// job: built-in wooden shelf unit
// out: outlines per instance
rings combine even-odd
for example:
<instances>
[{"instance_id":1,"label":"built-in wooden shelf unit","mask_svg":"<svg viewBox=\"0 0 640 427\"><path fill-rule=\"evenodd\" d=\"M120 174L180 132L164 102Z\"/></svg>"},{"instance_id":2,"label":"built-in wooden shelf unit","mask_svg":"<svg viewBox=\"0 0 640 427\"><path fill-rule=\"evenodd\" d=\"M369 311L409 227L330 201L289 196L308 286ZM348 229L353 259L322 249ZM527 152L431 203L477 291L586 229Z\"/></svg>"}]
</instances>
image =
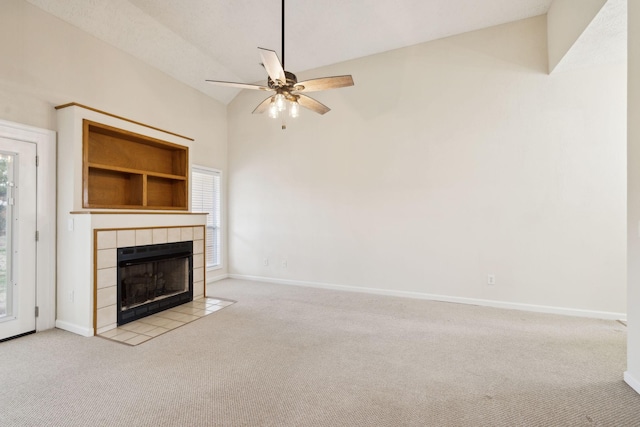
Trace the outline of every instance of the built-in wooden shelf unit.
<instances>
[{"instance_id":1,"label":"built-in wooden shelf unit","mask_svg":"<svg viewBox=\"0 0 640 427\"><path fill-rule=\"evenodd\" d=\"M188 147L119 129L84 119L83 124L83 208L182 210L188 210Z\"/></svg>"}]
</instances>

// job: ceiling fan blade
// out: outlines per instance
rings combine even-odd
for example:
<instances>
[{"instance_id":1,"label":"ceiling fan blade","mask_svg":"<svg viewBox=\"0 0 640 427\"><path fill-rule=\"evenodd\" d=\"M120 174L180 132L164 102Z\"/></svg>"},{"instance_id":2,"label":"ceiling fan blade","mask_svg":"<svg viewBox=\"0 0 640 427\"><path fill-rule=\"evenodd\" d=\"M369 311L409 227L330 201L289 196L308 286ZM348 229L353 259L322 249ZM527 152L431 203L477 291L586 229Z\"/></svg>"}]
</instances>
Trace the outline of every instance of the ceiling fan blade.
<instances>
[{"instance_id":1,"label":"ceiling fan blade","mask_svg":"<svg viewBox=\"0 0 640 427\"><path fill-rule=\"evenodd\" d=\"M268 97L263 101L253 110L252 114L260 114L266 111L269 107L271 103L273 97Z\"/></svg>"},{"instance_id":2,"label":"ceiling fan blade","mask_svg":"<svg viewBox=\"0 0 640 427\"><path fill-rule=\"evenodd\" d=\"M286 78L284 70L277 55L275 51L270 50L262 48L258 48L261 56L262 62L269 76L273 82L278 82L282 85L286 84Z\"/></svg>"},{"instance_id":3,"label":"ceiling fan blade","mask_svg":"<svg viewBox=\"0 0 640 427\"><path fill-rule=\"evenodd\" d=\"M330 108L326 106L318 101L305 95L297 95L297 100L298 104L317 113L322 115L330 111Z\"/></svg>"},{"instance_id":4,"label":"ceiling fan blade","mask_svg":"<svg viewBox=\"0 0 640 427\"><path fill-rule=\"evenodd\" d=\"M354 84L353 79L351 75L345 75L343 76L337 76L320 78L303 81L298 83L294 86L294 90L301 92L309 92L353 86Z\"/></svg>"},{"instance_id":5,"label":"ceiling fan blade","mask_svg":"<svg viewBox=\"0 0 640 427\"><path fill-rule=\"evenodd\" d=\"M268 87L264 86L248 84L232 82L221 81L211 80L204 80L207 82L221 86L231 87L236 88L242 89L246 89L261 90L268 91L273 90Z\"/></svg>"}]
</instances>

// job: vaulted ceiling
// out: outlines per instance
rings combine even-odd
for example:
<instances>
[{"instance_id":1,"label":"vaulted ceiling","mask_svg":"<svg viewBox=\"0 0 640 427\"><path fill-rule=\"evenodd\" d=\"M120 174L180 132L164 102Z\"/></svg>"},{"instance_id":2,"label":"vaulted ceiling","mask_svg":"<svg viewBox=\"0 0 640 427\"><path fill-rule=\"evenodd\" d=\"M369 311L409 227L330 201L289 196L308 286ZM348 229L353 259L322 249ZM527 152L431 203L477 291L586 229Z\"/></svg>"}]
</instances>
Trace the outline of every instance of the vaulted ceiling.
<instances>
[{"instance_id":1,"label":"vaulted ceiling","mask_svg":"<svg viewBox=\"0 0 640 427\"><path fill-rule=\"evenodd\" d=\"M228 103L237 94L237 90L219 87L206 83L205 79L264 83L265 73L260 63L257 47L272 49L281 54L281 0L26 0L34 5L161 70L175 78L224 103ZM286 24L285 51L286 69L294 73L462 33L547 13L552 0L347 0L289 0L286 5Z\"/></svg>"}]
</instances>

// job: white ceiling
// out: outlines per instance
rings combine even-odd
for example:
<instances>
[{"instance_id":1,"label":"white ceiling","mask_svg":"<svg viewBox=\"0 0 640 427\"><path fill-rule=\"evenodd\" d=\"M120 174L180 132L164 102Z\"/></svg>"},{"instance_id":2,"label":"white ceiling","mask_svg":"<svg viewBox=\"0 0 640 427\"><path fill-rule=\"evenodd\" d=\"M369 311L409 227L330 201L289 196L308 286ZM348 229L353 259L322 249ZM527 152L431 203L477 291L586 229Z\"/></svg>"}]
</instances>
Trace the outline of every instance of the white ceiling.
<instances>
[{"instance_id":1,"label":"white ceiling","mask_svg":"<svg viewBox=\"0 0 640 427\"><path fill-rule=\"evenodd\" d=\"M272 49L281 54L281 0L26 0L31 3L108 43L144 61L177 79L224 103L231 101L238 91L209 84L203 80L212 79L249 83L265 81L266 74L260 63L257 47ZM547 13L551 0L290 0L286 4L286 22L285 53L286 69L294 73L432 40Z\"/></svg>"}]
</instances>

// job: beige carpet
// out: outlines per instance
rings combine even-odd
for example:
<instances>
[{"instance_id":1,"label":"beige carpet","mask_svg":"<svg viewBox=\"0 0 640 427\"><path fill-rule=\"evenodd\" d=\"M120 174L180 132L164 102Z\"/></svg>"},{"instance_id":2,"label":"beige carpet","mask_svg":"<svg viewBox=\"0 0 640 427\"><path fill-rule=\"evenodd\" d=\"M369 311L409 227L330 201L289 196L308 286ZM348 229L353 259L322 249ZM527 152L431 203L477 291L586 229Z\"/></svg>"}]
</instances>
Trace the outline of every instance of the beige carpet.
<instances>
[{"instance_id":1,"label":"beige carpet","mask_svg":"<svg viewBox=\"0 0 640 427\"><path fill-rule=\"evenodd\" d=\"M85 338L55 329L0 344L0 424L4 426L98 426L605 426L640 426L640 396L621 380L625 365L626 328L621 323L390 297L230 280L211 285L207 293L238 301L228 308L164 334L139 346L122 346L97 337Z\"/></svg>"}]
</instances>

